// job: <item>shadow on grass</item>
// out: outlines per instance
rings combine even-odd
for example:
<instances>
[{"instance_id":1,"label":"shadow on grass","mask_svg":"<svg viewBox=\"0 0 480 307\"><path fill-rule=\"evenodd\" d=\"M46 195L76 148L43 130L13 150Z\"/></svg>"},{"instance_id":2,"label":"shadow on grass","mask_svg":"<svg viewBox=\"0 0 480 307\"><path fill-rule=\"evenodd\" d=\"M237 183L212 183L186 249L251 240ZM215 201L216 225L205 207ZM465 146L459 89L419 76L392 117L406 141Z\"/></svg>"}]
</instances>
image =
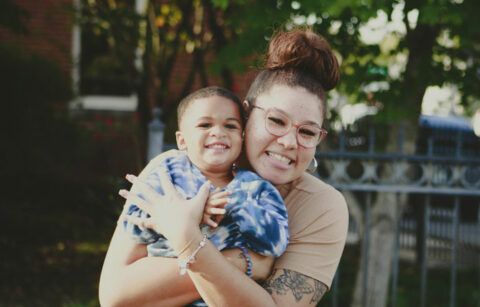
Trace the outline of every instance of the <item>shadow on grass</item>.
<instances>
[{"instance_id":1,"label":"shadow on grass","mask_svg":"<svg viewBox=\"0 0 480 307\"><path fill-rule=\"evenodd\" d=\"M112 182L98 183L92 186L79 186L75 184L58 182L47 185L39 183L37 185L29 184L15 191L11 190L8 196L2 200L0 219L3 230L0 235L1 256L0 275L1 284L0 291L0 306L98 306L97 292L100 271L109 240L115 226L115 220L122 207L122 200L115 194L121 184Z\"/></svg>"}]
</instances>

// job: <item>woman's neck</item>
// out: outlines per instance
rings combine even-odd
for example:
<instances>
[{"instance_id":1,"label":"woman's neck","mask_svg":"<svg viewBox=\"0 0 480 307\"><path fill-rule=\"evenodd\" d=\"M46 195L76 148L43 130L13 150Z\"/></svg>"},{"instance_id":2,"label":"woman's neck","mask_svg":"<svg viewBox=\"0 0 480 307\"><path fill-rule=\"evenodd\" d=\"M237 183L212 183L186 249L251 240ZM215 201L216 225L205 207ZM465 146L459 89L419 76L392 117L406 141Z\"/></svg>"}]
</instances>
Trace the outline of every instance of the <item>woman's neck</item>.
<instances>
[{"instance_id":1,"label":"woman's neck","mask_svg":"<svg viewBox=\"0 0 480 307\"><path fill-rule=\"evenodd\" d=\"M202 169L202 173L214 186L222 188L231 182L233 178L233 174L231 170L223 172L215 172L203 171Z\"/></svg>"}]
</instances>

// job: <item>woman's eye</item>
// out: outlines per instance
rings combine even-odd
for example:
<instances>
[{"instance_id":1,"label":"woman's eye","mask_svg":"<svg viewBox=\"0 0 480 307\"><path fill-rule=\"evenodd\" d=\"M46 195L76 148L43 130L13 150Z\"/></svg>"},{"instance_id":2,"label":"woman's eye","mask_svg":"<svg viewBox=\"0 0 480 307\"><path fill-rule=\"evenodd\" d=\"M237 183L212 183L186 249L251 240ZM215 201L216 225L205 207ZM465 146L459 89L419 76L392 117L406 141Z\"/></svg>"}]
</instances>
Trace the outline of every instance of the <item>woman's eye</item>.
<instances>
[{"instance_id":1,"label":"woman's eye","mask_svg":"<svg viewBox=\"0 0 480 307\"><path fill-rule=\"evenodd\" d=\"M268 118L269 122L276 125L281 126L285 126L286 124L284 120L280 118L271 116L269 117Z\"/></svg>"},{"instance_id":2,"label":"woman's eye","mask_svg":"<svg viewBox=\"0 0 480 307\"><path fill-rule=\"evenodd\" d=\"M300 134L305 137L315 137L317 134L313 129L303 128L302 127L299 131Z\"/></svg>"}]
</instances>

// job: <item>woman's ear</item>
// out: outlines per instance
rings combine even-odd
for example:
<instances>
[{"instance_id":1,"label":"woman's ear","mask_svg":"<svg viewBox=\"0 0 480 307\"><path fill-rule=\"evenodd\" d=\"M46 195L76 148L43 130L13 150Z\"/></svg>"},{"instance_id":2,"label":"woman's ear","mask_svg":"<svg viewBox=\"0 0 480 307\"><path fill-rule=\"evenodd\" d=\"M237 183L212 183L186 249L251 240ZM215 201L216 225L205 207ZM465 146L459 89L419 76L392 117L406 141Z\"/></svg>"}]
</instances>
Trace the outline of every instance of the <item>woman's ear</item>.
<instances>
[{"instance_id":1,"label":"woman's ear","mask_svg":"<svg viewBox=\"0 0 480 307\"><path fill-rule=\"evenodd\" d=\"M176 134L175 132L177 146L179 150L186 150L187 148L186 142L182 132L180 131L176 131Z\"/></svg>"}]
</instances>

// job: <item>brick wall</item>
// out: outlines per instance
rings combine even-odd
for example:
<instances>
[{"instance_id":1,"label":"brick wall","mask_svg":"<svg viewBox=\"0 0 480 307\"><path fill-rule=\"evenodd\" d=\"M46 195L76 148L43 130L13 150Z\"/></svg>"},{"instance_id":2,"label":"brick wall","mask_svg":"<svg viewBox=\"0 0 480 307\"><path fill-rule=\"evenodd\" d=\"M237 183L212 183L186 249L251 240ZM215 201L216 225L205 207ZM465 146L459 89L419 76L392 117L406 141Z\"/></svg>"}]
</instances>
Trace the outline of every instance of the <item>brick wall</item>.
<instances>
[{"instance_id":1,"label":"brick wall","mask_svg":"<svg viewBox=\"0 0 480 307\"><path fill-rule=\"evenodd\" d=\"M73 16L72 11L72 0L16 0L15 3L26 11L29 15L25 20L25 26L28 30L28 34L20 34L14 33L6 28L0 27L0 41L13 43L35 53L46 57L58 62L62 70L69 75L71 68L71 44L72 38L71 33Z\"/></svg>"}]
</instances>

